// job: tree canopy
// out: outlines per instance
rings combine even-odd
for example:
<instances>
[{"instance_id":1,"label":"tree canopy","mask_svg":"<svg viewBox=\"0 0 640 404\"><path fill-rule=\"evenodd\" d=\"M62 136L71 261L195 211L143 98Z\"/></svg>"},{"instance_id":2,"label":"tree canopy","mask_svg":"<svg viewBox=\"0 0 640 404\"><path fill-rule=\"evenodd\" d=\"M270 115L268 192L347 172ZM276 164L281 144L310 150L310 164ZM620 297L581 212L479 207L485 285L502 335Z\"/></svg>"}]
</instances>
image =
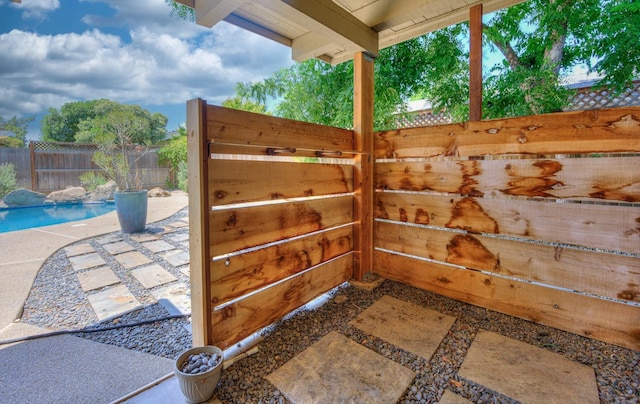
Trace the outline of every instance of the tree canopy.
<instances>
[{"instance_id":1,"label":"tree canopy","mask_svg":"<svg viewBox=\"0 0 640 404\"><path fill-rule=\"evenodd\" d=\"M22 147L26 145L26 137L28 130L28 125L36 118L33 116L18 118L16 115L9 119L6 119L0 115L0 147Z\"/></svg>"},{"instance_id":2,"label":"tree canopy","mask_svg":"<svg viewBox=\"0 0 640 404\"><path fill-rule=\"evenodd\" d=\"M106 99L83 101L66 103L59 110L51 108L46 116L41 120L41 130L43 134L43 140L50 141L91 143L97 140L95 138L109 129L109 122L115 122L124 116L132 120L130 131L131 141L137 144L150 144L158 142L164 139L166 135L166 127L168 120L166 116L160 113L153 113L137 105L122 104Z\"/></svg>"},{"instance_id":3,"label":"tree canopy","mask_svg":"<svg viewBox=\"0 0 640 404\"><path fill-rule=\"evenodd\" d=\"M498 64L487 67L483 83L483 119L553 112L568 106L572 92L562 85L564 77L576 66L583 66L602 77L600 84L618 92L623 91L640 72L640 3L629 0L531 0L484 17L483 26L485 51L497 52L504 57ZM375 125L377 129L386 128L392 120L392 114L398 113L409 98L428 98L437 111L444 110L459 122L468 119L469 70L468 57L468 24L458 24L382 50L375 64ZM332 67L317 60L311 60L279 71L263 81L238 85L238 95L264 104L267 98L278 100L274 113L283 117L344 127L352 125L353 70L352 61Z\"/></svg>"}]
</instances>

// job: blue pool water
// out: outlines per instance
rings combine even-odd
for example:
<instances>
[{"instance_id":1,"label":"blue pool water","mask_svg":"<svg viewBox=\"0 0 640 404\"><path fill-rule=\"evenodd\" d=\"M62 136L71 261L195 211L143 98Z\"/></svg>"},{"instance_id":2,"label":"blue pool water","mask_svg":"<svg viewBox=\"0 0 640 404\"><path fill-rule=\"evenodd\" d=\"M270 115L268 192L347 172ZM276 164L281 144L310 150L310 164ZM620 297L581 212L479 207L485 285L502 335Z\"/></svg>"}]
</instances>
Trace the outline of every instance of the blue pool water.
<instances>
[{"instance_id":1,"label":"blue pool water","mask_svg":"<svg viewBox=\"0 0 640 404\"><path fill-rule=\"evenodd\" d=\"M0 209L0 233L31 228L51 225L86 219L98 216L115 210L115 203L86 203L84 204L73 204L45 205L30 207L10 208Z\"/></svg>"}]
</instances>

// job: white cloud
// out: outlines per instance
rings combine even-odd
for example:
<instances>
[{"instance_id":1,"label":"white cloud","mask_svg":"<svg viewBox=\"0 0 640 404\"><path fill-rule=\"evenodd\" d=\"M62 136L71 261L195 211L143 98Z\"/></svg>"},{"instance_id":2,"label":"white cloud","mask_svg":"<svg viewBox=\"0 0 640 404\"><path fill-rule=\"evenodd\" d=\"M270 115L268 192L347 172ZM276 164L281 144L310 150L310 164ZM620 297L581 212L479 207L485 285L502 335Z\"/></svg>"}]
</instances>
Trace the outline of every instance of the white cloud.
<instances>
[{"instance_id":1,"label":"white cloud","mask_svg":"<svg viewBox=\"0 0 640 404\"><path fill-rule=\"evenodd\" d=\"M22 0L21 3L17 3L11 2L11 6L18 9L23 10L22 17L26 19L44 19L47 13L57 9L61 6L60 5L59 0Z\"/></svg>"},{"instance_id":2,"label":"white cloud","mask_svg":"<svg viewBox=\"0 0 640 404\"><path fill-rule=\"evenodd\" d=\"M212 29L198 27L193 23L176 20L168 16L169 9L163 0L134 1L126 0L104 0L118 11L113 18L107 19L97 16L86 16L84 20L97 26L85 32L50 35L14 30L0 35L0 53L4 56L0 67L0 115L7 116L42 113L51 107L58 108L66 102L101 98L108 98L119 102L152 105L184 104L187 100L198 97L206 99L210 104L218 104L234 94L235 82L260 80L282 67L290 65L290 50L280 45L222 22ZM100 31L117 25L130 34L122 37Z\"/></svg>"}]
</instances>

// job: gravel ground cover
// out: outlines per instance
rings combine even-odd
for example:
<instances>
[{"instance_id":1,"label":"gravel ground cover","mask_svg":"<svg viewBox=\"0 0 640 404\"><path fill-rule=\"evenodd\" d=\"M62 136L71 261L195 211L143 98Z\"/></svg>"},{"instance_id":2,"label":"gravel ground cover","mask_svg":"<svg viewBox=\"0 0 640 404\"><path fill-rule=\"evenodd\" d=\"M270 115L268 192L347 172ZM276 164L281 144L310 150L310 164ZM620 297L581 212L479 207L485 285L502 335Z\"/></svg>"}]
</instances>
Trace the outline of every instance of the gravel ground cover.
<instances>
[{"instance_id":1,"label":"gravel ground cover","mask_svg":"<svg viewBox=\"0 0 640 404\"><path fill-rule=\"evenodd\" d=\"M236 363L224 371L216 393L220 401L236 403L285 403L289 401L265 377L331 331L336 331L372 350L414 371L416 377L401 399L400 403L437 402L447 388L475 403L511 403L515 401L460 377L458 371L475 336L481 330L487 330L561 354L570 359L589 366L595 370L601 403L640 403L640 352L619 347L508 316L394 282L386 281L372 292L345 285L332 291L332 298L324 305L313 310L300 310L263 331L258 353ZM64 252L60 250L46 262L36 279L33 290L26 303L22 322L57 329L78 329L90 325L97 327L135 322L163 317L169 314L129 275L122 277L131 291L145 307L114 320L98 323ZM384 294L458 318L431 359L427 361L347 324ZM169 358L176 358L183 351L192 346L188 319L174 319L141 326L80 335L92 340ZM142 252L169 271L182 282L189 284L185 275L127 237L115 233L89 241L99 253L103 237L126 238ZM181 211L172 217L149 228L147 232L160 232L169 223L185 215L187 211ZM185 249L184 245L174 243L176 247ZM163 237L165 241L173 243L169 238Z\"/></svg>"}]
</instances>

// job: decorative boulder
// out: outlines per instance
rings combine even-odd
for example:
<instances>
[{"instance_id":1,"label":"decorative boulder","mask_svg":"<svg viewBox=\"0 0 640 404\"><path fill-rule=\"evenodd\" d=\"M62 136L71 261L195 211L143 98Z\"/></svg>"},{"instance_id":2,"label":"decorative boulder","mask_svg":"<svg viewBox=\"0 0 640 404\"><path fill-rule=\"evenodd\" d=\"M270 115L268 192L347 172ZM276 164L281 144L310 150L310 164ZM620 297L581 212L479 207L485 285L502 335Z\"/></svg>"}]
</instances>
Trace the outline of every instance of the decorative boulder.
<instances>
[{"instance_id":1,"label":"decorative boulder","mask_svg":"<svg viewBox=\"0 0 640 404\"><path fill-rule=\"evenodd\" d=\"M97 187L95 191L90 195L90 200L95 202L99 201L114 200L114 194L117 188L116 182L112 181L107 182L107 183Z\"/></svg>"},{"instance_id":2,"label":"decorative boulder","mask_svg":"<svg viewBox=\"0 0 640 404\"><path fill-rule=\"evenodd\" d=\"M166 197L171 196L171 193L159 187L156 187L148 191L148 197Z\"/></svg>"},{"instance_id":3,"label":"decorative boulder","mask_svg":"<svg viewBox=\"0 0 640 404\"><path fill-rule=\"evenodd\" d=\"M42 205L46 198L45 194L40 193L25 189L18 189L10 192L3 198L4 203L10 207L21 206L27 206Z\"/></svg>"},{"instance_id":4,"label":"decorative boulder","mask_svg":"<svg viewBox=\"0 0 640 404\"><path fill-rule=\"evenodd\" d=\"M86 189L82 187L69 187L63 190L50 193L47 198L57 203L76 202L81 202L85 198L86 194Z\"/></svg>"}]
</instances>

